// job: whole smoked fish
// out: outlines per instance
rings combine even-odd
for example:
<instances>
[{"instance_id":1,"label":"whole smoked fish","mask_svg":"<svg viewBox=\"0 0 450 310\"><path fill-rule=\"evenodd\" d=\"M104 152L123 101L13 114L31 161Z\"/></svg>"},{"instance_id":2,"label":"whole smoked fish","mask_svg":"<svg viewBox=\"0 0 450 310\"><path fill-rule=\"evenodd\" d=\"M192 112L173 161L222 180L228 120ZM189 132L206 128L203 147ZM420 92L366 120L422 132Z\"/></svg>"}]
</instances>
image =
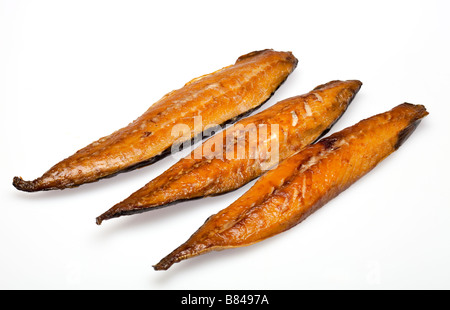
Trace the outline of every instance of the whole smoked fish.
<instances>
[{"instance_id":1,"label":"whole smoked fish","mask_svg":"<svg viewBox=\"0 0 450 310\"><path fill-rule=\"evenodd\" d=\"M96 219L98 225L105 219L138 213L159 208L180 201L224 193L238 188L259 176L266 170L270 169L280 161L298 151L316 140L330 128L344 112L360 88L362 83L356 80L347 81L333 81L319 86L307 94L286 99L259 113L241 120L225 130L215 135L159 176L134 193L128 198L114 206Z\"/></svg>"},{"instance_id":2,"label":"whole smoked fish","mask_svg":"<svg viewBox=\"0 0 450 310\"><path fill-rule=\"evenodd\" d=\"M166 270L173 264L189 258L215 250L219 250L250 245L285 231L298 224L316 210L335 197L372 169L382 160L397 149L415 129L420 119L428 114L424 106L404 103L387 112L369 118L319 141L286 159L277 168L266 173L242 196L228 207L217 214L212 216L183 244L154 266L154 270Z\"/></svg>"},{"instance_id":3,"label":"whole smoked fish","mask_svg":"<svg viewBox=\"0 0 450 310\"><path fill-rule=\"evenodd\" d=\"M40 177L32 181L26 181L19 177L14 177L13 184L17 189L30 192L75 187L85 183L91 182L148 164L168 153L172 145L179 137L171 135L171 128L178 123L187 124L191 130L190 135L185 139L191 139L200 135L209 124L222 124L233 121L263 104L269 98L296 67L298 60L289 52L279 52L271 50L263 50L250 53L239 57L235 64L212 73L192 80L180 89L172 91L155 103L141 116L127 126L115 132L92 143L66 159L58 163ZM202 116L202 128L194 128L194 116Z\"/></svg>"}]
</instances>

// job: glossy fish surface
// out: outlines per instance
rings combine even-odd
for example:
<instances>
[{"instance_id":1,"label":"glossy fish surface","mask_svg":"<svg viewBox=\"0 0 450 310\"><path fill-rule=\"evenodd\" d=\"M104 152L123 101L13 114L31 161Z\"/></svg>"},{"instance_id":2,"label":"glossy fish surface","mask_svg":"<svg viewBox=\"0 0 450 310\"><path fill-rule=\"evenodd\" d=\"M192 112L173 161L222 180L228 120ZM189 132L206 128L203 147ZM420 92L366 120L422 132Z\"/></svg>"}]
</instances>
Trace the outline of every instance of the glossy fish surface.
<instances>
[{"instance_id":1,"label":"glossy fish surface","mask_svg":"<svg viewBox=\"0 0 450 310\"><path fill-rule=\"evenodd\" d=\"M166 270L176 263L212 251L251 245L287 230L298 224L319 208L338 195L371 170L386 157L398 149L414 130L421 119L428 114L424 106L404 103L386 112L371 117L341 131L333 134L289 157L279 164L277 168L267 172L243 195L228 207L211 217L183 244L154 266L154 270Z\"/></svg>"},{"instance_id":2,"label":"glossy fish surface","mask_svg":"<svg viewBox=\"0 0 450 310\"><path fill-rule=\"evenodd\" d=\"M14 177L13 184L17 189L30 192L74 187L151 163L169 150L173 144L180 141L180 137L172 134L172 128L179 123L188 127L190 131L186 139L191 139L200 135L211 124L222 124L233 121L263 104L276 90L296 67L298 60L289 52L279 52L271 50L263 50L250 53L239 57L235 64L192 80L183 87L167 94L153 105L142 115L127 126L84 147L71 156L56 164L40 177L32 181L26 181L19 177ZM201 126L195 126L194 119L201 115Z\"/></svg>"},{"instance_id":3,"label":"glossy fish surface","mask_svg":"<svg viewBox=\"0 0 450 310\"><path fill-rule=\"evenodd\" d=\"M283 100L255 115L245 118L207 140L199 147L123 201L117 204L96 219L98 224L107 219L152 210L185 200L220 194L234 190L242 186L278 164L278 162L286 158L315 141L322 135L339 119L361 87L362 83L356 80L332 81L317 87L309 93Z\"/></svg>"}]
</instances>

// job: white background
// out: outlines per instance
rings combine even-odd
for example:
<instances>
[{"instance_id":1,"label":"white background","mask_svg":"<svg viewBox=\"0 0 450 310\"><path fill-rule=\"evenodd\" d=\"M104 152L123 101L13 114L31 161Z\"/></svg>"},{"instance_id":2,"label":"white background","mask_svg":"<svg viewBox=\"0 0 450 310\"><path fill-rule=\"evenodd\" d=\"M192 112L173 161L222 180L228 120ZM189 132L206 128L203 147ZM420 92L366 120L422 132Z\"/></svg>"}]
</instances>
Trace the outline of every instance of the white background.
<instances>
[{"instance_id":1,"label":"white background","mask_svg":"<svg viewBox=\"0 0 450 310\"><path fill-rule=\"evenodd\" d=\"M450 289L449 125L450 103L447 92L450 86L450 1L444 1L198 1L4 1L0 2L0 200L0 289ZM107 221L97 227L95 218L161 173L176 161L172 156L145 168L74 189L35 193L18 192L11 184L15 175L34 180L54 164L91 142L128 124L169 91L180 87L193 78L231 64L242 54L266 48L293 52L299 60L299 66L262 110L282 99L307 92L317 85L336 79L360 79L364 84L351 106L331 132L340 130L374 114L386 111L405 101L425 105L430 113L407 142L369 174L298 226L284 233L249 247L212 253L177 264L167 271L154 271L151 266L182 243L212 214L226 207L249 188L253 183L227 195L184 203L152 212Z\"/></svg>"}]
</instances>

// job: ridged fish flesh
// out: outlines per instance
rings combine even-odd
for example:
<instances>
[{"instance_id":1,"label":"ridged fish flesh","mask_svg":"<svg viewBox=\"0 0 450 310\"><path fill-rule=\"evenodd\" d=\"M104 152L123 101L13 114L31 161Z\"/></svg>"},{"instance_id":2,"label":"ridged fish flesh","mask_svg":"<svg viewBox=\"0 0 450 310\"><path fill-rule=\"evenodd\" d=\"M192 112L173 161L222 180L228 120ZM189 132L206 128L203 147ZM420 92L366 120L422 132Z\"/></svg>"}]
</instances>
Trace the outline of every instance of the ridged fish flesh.
<instances>
[{"instance_id":1,"label":"ridged fish flesh","mask_svg":"<svg viewBox=\"0 0 450 310\"><path fill-rule=\"evenodd\" d=\"M376 115L321 140L284 160L277 168L267 172L242 196L228 207L211 217L183 244L154 266L154 270L165 270L175 263L212 251L251 245L287 230L298 224L319 208L335 197L371 170L386 157L398 149L414 130L420 119L428 114L424 106L404 103L387 112Z\"/></svg>"},{"instance_id":2,"label":"ridged fish flesh","mask_svg":"<svg viewBox=\"0 0 450 310\"><path fill-rule=\"evenodd\" d=\"M284 100L257 114L244 119L207 140L189 155L183 158L162 174L154 179L123 201L117 204L97 218L97 225L106 219L152 210L185 200L221 194L237 189L260 175L265 171L273 168L277 163L315 141L329 129L344 112L360 88L362 83L356 80L347 81L332 81L317 87L309 93Z\"/></svg>"},{"instance_id":3,"label":"ridged fish flesh","mask_svg":"<svg viewBox=\"0 0 450 310\"><path fill-rule=\"evenodd\" d=\"M181 123L187 125L190 132L186 139L197 137L211 124L221 124L232 122L263 104L276 90L295 68L298 61L290 52L279 52L271 50L263 50L240 56L235 64L212 73L192 80L180 89L171 92L155 103L142 115L127 126L90 144L52 167L40 177L32 181L26 181L19 177L14 177L13 184L17 189L30 192L74 187L149 164L169 153L174 142L180 142L180 138L170 132L174 126ZM201 126L195 126L194 119L201 115Z\"/></svg>"}]
</instances>

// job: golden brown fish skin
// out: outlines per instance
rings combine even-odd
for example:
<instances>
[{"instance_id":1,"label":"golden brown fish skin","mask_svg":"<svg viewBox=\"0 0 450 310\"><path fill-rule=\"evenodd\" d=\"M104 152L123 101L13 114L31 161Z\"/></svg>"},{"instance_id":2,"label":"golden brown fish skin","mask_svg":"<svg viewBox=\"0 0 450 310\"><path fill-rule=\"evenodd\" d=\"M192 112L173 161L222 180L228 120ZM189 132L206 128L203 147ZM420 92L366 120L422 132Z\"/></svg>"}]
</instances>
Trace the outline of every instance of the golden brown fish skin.
<instances>
[{"instance_id":1,"label":"golden brown fish skin","mask_svg":"<svg viewBox=\"0 0 450 310\"><path fill-rule=\"evenodd\" d=\"M217 214L212 216L191 236L189 240L160 261L153 269L157 270L166 270L174 263L215 250L251 245L289 229L302 221L315 211L347 188L372 169L382 160L397 149L412 132L418 124L419 120L428 114L424 106L404 103L390 111L374 116L323 139L286 159L275 169L268 172L259 179L252 188L228 207Z\"/></svg>"},{"instance_id":2,"label":"golden brown fish skin","mask_svg":"<svg viewBox=\"0 0 450 310\"><path fill-rule=\"evenodd\" d=\"M352 100L361 87L362 82L355 80L347 81L332 81L317 87L309 93L283 100L269 108L253 116L248 117L240 121L204 142L201 146L123 201L117 204L97 218L97 225L107 219L156 209L180 201L213 195L217 195L237 189L260 175L274 164L284 159L318 139L326 130L330 128L345 111ZM277 143L279 158L264 158L265 150L271 150L272 143ZM238 152L237 145L242 145L246 153ZM234 144L227 147L227 141L230 137ZM267 127L267 135L259 129ZM272 125L277 125L279 130L272 130ZM250 134L250 129L254 129L255 134ZM253 146L260 146L257 152Z\"/></svg>"},{"instance_id":3,"label":"golden brown fish skin","mask_svg":"<svg viewBox=\"0 0 450 310\"><path fill-rule=\"evenodd\" d=\"M221 124L234 121L241 116L263 104L269 98L296 67L298 60L289 52L279 52L271 50L263 50L250 53L239 57L235 64L212 73L194 79L180 89L170 92L153 105L141 116L127 126L115 132L92 143L54 166L40 177L32 181L26 181L19 177L14 177L13 184L17 189L31 192L36 191L68 188L95 181L148 163L170 149L173 143L179 141L179 137L172 135L171 131L174 125L182 123L188 125L191 130L191 138L199 135L209 124ZM202 128L194 128L194 116L202 116Z\"/></svg>"}]
</instances>

